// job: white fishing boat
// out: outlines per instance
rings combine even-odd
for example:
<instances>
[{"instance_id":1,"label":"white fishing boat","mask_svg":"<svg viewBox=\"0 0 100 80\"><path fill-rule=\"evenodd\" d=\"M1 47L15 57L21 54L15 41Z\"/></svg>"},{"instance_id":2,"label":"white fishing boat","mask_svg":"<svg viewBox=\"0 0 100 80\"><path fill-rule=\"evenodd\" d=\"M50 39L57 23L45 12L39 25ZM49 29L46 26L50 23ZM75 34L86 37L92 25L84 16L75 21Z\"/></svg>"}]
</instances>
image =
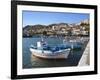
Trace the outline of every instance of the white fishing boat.
<instances>
[{"instance_id":1,"label":"white fishing boat","mask_svg":"<svg viewBox=\"0 0 100 80\"><path fill-rule=\"evenodd\" d=\"M42 41L37 42L37 46L31 46L30 49L31 53L35 56L40 58L51 59L66 59L68 56L70 52L71 48L68 47L63 45L64 46L56 46L52 47L48 46L46 42L42 40Z\"/></svg>"}]
</instances>

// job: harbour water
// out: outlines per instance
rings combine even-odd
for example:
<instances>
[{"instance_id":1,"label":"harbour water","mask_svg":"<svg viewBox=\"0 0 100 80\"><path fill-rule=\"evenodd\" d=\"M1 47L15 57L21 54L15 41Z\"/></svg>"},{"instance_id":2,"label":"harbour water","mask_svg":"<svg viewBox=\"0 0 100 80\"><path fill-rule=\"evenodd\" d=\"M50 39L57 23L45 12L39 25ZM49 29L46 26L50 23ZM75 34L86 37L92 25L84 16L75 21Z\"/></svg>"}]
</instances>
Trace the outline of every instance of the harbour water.
<instances>
[{"instance_id":1,"label":"harbour water","mask_svg":"<svg viewBox=\"0 0 100 80\"><path fill-rule=\"evenodd\" d=\"M31 45L36 45L36 42L41 40L41 37L31 37L29 38L23 38L23 45L22 43L23 51L23 55L22 53L23 57L23 68L37 68L52 67L57 67L72 66L77 66L80 59L84 51L86 45L88 41L85 41L85 44L81 45L84 47L82 49L76 50L71 51L67 59L52 59L54 60L44 59L38 58L32 55L29 49ZM63 42L64 37L49 37L45 38L45 39L49 45L54 46L60 44L64 43Z\"/></svg>"}]
</instances>

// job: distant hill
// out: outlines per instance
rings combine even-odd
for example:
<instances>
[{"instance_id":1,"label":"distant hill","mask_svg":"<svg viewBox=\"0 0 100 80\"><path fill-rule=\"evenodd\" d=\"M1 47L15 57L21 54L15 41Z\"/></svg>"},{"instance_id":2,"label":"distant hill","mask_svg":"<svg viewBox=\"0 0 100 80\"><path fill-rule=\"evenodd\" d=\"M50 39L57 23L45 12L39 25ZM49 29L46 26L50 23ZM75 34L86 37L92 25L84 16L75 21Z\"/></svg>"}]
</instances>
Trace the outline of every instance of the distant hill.
<instances>
[{"instance_id":1,"label":"distant hill","mask_svg":"<svg viewBox=\"0 0 100 80\"><path fill-rule=\"evenodd\" d=\"M82 26L86 27L87 30L89 30L89 24L90 26L89 19L87 19L80 22L81 23L74 24L62 23L64 22L60 23L56 23L47 25L35 24L37 25L28 25L23 27L23 35L24 37L31 36L38 34L43 34L44 33L49 34L53 34L57 32L55 31L61 31L62 29L66 31L67 31L74 27L79 27L79 29L81 25Z\"/></svg>"}]
</instances>

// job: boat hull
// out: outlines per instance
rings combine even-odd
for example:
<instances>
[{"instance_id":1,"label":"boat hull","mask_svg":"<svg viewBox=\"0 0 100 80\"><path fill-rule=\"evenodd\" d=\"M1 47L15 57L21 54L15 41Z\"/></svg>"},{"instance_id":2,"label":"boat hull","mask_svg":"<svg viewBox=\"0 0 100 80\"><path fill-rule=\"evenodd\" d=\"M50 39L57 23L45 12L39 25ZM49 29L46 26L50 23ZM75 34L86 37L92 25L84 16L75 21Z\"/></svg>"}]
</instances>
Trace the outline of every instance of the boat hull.
<instances>
[{"instance_id":1,"label":"boat hull","mask_svg":"<svg viewBox=\"0 0 100 80\"><path fill-rule=\"evenodd\" d=\"M70 49L67 49L54 52L48 51L38 50L30 48L31 53L35 56L40 58L49 59L67 59L68 56L70 52Z\"/></svg>"}]
</instances>

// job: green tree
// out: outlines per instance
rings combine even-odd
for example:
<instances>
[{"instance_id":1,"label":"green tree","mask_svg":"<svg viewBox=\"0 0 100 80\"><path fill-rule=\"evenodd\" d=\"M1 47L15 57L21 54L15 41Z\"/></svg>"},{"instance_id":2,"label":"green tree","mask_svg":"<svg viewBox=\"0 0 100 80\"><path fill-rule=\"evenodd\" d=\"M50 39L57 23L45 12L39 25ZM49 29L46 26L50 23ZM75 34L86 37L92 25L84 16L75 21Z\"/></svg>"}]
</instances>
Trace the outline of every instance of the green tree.
<instances>
[{"instance_id":1,"label":"green tree","mask_svg":"<svg viewBox=\"0 0 100 80\"><path fill-rule=\"evenodd\" d=\"M45 35L46 37L47 33L46 31L45 31L43 31L43 35Z\"/></svg>"}]
</instances>

